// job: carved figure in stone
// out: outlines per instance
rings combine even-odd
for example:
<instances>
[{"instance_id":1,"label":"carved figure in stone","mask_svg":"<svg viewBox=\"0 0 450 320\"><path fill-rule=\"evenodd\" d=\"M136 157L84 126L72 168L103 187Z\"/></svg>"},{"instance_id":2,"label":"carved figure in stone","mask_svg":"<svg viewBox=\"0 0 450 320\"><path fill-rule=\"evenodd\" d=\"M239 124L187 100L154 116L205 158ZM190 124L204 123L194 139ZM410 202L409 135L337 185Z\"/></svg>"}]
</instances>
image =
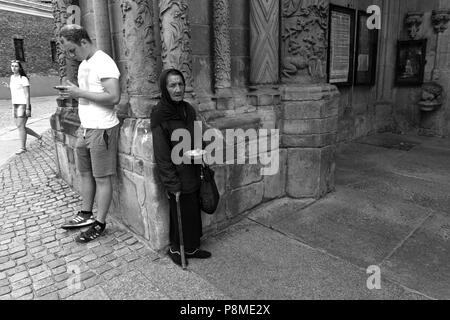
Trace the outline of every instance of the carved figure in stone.
<instances>
[{"instance_id":1,"label":"carved figure in stone","mask_svg":"<svg viewBox=\"0 0 450 320\"><path fill-rule=\"evenodd\" d=\"M298 82L302 83L319 82L325 80L326 60L326 38L328 22L328 3L322 0L284 0L282 8L283 19L282 30L282 70L283 80L289 82Z\"/></svg>"},{"instance_id":2,"label":"carved figure in stone","mask_svg":"<svg viewBox=\"0 0 450 320\"><path fill-rule=\"evenodd\" d=\"M446 30L448 26L448 22L450 21L450 9L441 9L439 10L433 10L432 13L432 23L434 28L437 33L441 33L445 31Z\"/></svg>"},{"instance_id":3,"label":"carved figure in stone","mask_svg":"<svg viewBox=\"0 0 450 320\"><path fill-rule=\"evenodd\" d=\"M431 111L436 109L442 105L443 101L443 88L437 81L439 78L439 73L438 69L433 71L432 81L423 84L422 87L421 99L418 103L422 111Z\"/></svg>"},{"instance_id":4,"label":"carved figure in stone","mask_svg":"<svg viewBox=\"0 0 450 320\"><path fill-rule=\"evenodd\" d=\"M184 0L161 0L159 4L160 8L160 15L162 46L162 57L164 68L177 68L181 70L186 77L187 85L190 86L191 75L192 73L190 59L190 35L187 15L188 3Z\"/></svg>"},{"instance_id":5,"label":"carved figure in stone","mask_svg":"<svg viewBox=\"0 0 450 320\"><path fill-rule=\"evenodd\" d=\"M420 12L410 12L406 14L405 21L410 38L415 39L418 35L419 30L420 32L420 27L422 23L424 14Z\"/></svg>"}]
</instances>

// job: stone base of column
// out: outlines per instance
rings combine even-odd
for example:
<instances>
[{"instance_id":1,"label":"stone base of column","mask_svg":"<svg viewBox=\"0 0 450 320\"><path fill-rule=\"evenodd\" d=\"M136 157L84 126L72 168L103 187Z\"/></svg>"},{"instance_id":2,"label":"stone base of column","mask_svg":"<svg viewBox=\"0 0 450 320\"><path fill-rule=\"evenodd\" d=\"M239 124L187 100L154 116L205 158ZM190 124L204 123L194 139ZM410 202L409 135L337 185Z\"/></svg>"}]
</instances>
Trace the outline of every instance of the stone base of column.
<instances>
[{"instance_id":1,"label":"stone base of column","mask_svg":"<svg viewBox=\"0 0 450 320\"><path fill-rule=\"evenodd\" d=\"M280 105L280 94L279 90L271 87L266 87L262 86L260 87L252 87L249 89L253 90L247 95L249 100L250 105L257 106L263 106Z\"/></svg>"},{"instance_id":2,"label":"stone base of column","mask_svg":"<svg viewBox=\"0 0 450 320\"><path fill-rule=\"evenodd\" d=\"M78 115L78 103L76 100L57 97L57 103L58 107L55 113L50 117L50 122L55 143L55 153L59 176L63 179L76 190L79 191L79 180L76 172L75 159L75 153L77 130L79 129L80 123Z\"/></svg>"},{"instance_id":3,"label":"stone base of column","mask_svg":"<svg viewBox=\"0 0 450 320\"><path fill-rule=\"evenodd\" d=\"M421 117L420 122L419 135L425 136L442 137L446 136L446 127L445 110L442 108L436 111L421 111Z\"/></svg>"},{"instance_id":4,"label":"stone base of column","mask_svg":"<svg viewBox=\"0 0 450 320\"><path fill-rule=\"evenodd\" d=\"M286 191L287 195L293 198L320 198L334 190L335 152L335 148L337 133L339 93L335 86L324 84L323 85L287 86L281 88L282 96L282 102L281 147L287 149L287 172Z\"/></svg>"}]
</instances>

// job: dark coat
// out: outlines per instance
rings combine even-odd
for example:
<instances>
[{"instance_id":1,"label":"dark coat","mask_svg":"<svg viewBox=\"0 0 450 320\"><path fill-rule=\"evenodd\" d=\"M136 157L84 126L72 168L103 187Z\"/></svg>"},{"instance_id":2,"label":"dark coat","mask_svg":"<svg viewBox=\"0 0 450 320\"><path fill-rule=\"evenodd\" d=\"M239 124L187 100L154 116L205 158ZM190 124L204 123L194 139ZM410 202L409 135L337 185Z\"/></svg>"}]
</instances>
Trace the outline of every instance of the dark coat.
<instances>
[{"instance_id":1,"label":"dark coat","mask_svg":"<svg viewBox=\"0 0 450 320\"><path fill-rule=\"evenodd\" d=\"M185 129L189 131L191 136L191 149L194 149L194 122L196 119L196 113L194 108L188 103L184 101L176 103L171 100L166 88L166 83L167 75L170 70L166 70L161 74L160 84L162 96L161 102L156 106L151 115L151 124L153 139L153 146L154 156L160 178L167 191L174 193L178 192L185 193L191 193L197 191L200 186L200 165L190 164L183 164L175 165L171 159L171 154L173 147L177 145L180 141L171 141L173 131L177 129Z\"/></svg>"}]
</instances>

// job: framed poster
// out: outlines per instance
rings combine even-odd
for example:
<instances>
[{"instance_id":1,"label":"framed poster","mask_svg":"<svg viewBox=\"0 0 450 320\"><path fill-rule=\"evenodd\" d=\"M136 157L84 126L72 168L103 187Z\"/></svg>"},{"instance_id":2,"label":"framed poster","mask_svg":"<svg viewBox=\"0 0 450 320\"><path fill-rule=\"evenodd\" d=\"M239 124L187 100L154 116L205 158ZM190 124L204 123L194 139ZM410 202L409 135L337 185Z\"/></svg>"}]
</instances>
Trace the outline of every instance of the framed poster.
<instances>
[{"instance_id":1,"label":"framed poster","mask_svg":"<svg viewBox=\"0 0 450 320\"><path fill-rule=\"evenodd\" d=\"M378 40L378 30L376 29L371 30L367 28L367 20L370 16L364 11L358 11L357 16L357 35L355 59L354 85L375 85L377 56Z\"/></svg>"},{"instance_id":2,"label":"framed poster","mask_svg":"<svg viewBox=\"0 0 450 320\"><path fill-rule=\"evenodd\" d=\"M424 71L426 60L426 49L427 39L422 39L420 40L416 40L398 41L397 46L397 56L395 78L395 84L400 86L405 85L423 85Z\"/></svg>"},{"instance_id":3,"label":"framed poster","mask_svg":"<svg viewBox=\"0 0 450 320\"><path fill-rule=\"evenodd\" d=\"M355 10L348 8L330 4L329 25L329 37L327 73L328 82L337 85L351 85L353 82L353 66L355 22Z\"/></svg>"}]
</instances>

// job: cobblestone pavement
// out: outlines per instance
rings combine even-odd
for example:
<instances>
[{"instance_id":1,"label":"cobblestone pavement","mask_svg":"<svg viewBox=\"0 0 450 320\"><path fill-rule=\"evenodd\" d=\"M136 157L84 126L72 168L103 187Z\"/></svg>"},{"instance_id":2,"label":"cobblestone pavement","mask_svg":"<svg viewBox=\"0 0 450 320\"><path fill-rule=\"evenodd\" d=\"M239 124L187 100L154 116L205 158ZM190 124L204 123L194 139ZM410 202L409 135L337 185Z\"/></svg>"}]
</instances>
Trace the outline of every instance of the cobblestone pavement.
<instances>
[{"instance_id":1,"label":"cobblestone pavement","mask_svg":"<svg viewBox=\"0 0 450 320\"><path fill-rule=\"evenodd\" d=\"M65 231L59 227L78 210L81 203L80 196L71 190L65 182L57 177L53 145L48 131L44 137L43 147L33 143L28 152L20 156L16 156L0 168L0 299L219 299L224 297L219 291L193 272L183 271L172 263L166 256L161 256L149 249L130 232L113 220L108 220L106 235L88 244L78 244L73 240L79 231Z\"/></svg>"},{"instance_id":2,"label":"cobblestone pavement","mask_svg":"<svg viewBox=\"0 0 450 320\"><path fill-rule=\"evenodd\" d=\"M32 116L29 120L29 122L55 112L57 106L56 101L57 96L50 96L46 97L31 97L32 112ZM14 119L12 118L11 105L11 100L0 100L0 132L7 129L15 128Z\"/></svg>"}]
</instances>

